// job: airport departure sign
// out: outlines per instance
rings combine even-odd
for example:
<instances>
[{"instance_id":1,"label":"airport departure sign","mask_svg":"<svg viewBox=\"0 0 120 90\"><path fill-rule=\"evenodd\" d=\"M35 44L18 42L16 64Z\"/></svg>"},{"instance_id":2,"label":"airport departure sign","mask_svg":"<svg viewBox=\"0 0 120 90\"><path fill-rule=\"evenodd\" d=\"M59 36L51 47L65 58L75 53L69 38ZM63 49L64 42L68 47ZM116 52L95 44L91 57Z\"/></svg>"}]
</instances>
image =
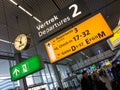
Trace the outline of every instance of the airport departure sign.
<instances>
[{"instance_id":1,"label":"airport departure sign","mask_svg":"<svg viewBox=\"0 0 120 90\"><path fill-rule=\"evenodd\" d=\"M109 40L113 47L115 47L119 45L120 43L120 26L118 26L114 29L113 33L114 31L114 34Z\"/></svg>"},{"instance_id":2,"label":"airport departure sign","mask_svg":"<svg viewBox=\"0 0 120 90\"><path fill-rule=\"evenodd\" d=\"M74 53L89 46L106 38L112 35L113 33L104 19L103 17L100 13L88 19L82 23L61 34L47 42L45 44L46 49L51 63L53 63L59 61L61 59L65 58L65 57Z\"/></svg>"},{"instance_id":3,"label":"airport departure sign","mask_svg":"<svg viewBox=\"0 0 120 90\"><path fill-rule=\"evenodd\" d=\"M36 34L38 35L38 39L41 40L42 40L53 34L58 31L63 30L61 29L68 27L71 23L72 25L75 21L79 20L84 17L88 15L89 13L90 15L90 12L85 2L83 1L85 0L75 0L73 3L57 12L57 13L53 15L44 21L40 21L42 22L37 25L36 26L37 32Z\"/></svg>"},{"instance_id":4,"label":"airport departure sign","mask_svg":"<svg viewBox=\"0 0 120 90\"><path fill-rule=\"evenodd\" d=\"M19 79L23 77L33 73L43 68L43 66L39 58L39 56L35 55L37 56L34 56L20 63L15 65L16 66L11 67L10 70L11 80L14 81Z\"/></svg>"}]
</instances>

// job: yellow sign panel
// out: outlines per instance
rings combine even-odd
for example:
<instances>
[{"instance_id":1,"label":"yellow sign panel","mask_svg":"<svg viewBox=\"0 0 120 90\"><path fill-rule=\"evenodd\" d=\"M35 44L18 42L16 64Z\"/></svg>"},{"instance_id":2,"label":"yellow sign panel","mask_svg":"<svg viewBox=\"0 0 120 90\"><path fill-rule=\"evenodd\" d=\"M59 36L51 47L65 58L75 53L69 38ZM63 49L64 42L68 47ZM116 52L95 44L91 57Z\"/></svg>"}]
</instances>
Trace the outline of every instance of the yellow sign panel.
<instances>
[{"instance_id":1,"label":"yellow sign panel","mask_svg":"<svg viewBox=\"0 0 120 90\"><path fill-rule=\"evenodd\" d=\"M113 33L109 27L101 14L100 13L92 17L80 24L63 33L56 37L45 43L45 45L48 55L50 59L50 62L53 63L60 60L61 59L65 58L65 57L74 53L91 45L112 35Z\"/></svg>"},{"instance_id":2,"label":"yellow sign panel","mask_svg":"<svg viewBox=\"0 0 120 90\"><path fill-rule=\"evenodd\" d=\"M109 40L111 43L113 47L115 47L119 45L120 43L120 26L116 27L114 31L113 30L114 34Z\"/></svg>"}]
</instances>

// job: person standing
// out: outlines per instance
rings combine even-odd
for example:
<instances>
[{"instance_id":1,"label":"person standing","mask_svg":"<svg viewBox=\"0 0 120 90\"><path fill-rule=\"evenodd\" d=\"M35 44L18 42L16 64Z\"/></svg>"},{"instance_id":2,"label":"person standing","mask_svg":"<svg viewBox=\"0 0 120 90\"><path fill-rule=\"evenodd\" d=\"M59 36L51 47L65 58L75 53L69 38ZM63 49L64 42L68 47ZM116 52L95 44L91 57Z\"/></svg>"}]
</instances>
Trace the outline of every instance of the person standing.
<instances>
[{"instance_id":1,"label":"person standing","mask_svg":"<svg viewBox=\"0 0 120 90\"><path fill-rule=\"evenodd\" d=\"M111 70L115 81L119 84L120 84L120 65L116 63L118 62L116 60L112 62L112 66Z\"/></svg>"},{"instance_id":2,"label":"person standing","mask_svg":"<svg viewBox=\"0 0 120 90\"><path fill-rule=\"evenodd\" d=\"M113 90L120 90L120 65L118 63L117 65L117 60L116 60L112 62L112 68L111 69L113 76L114 79L112 80L111 85Z\"/></svg>"},{"instance_id":3,"label":"person standing","mask_svg":"<svg viewBox=\"0 0 120 90\"><path fill-rule=\"evenodd\" d=\"M93 74L94 85L94 87L95 85L94 90L108 90L108 89L105 84L107 84L101 80L100 79L98 75L97 74Z\"/></svg>"},{"instance_id":4,"label":"person standing","mask_svg":"<svg viewBox=\"0 0 120 90\"><path fill-rule=\"evenodd\" d=\"M88 77L87 71L83 71L82 73L83 77L81 80L81 84L82 90L93 90L92 78L89 76Z\"/></svg>"}]
</instances>

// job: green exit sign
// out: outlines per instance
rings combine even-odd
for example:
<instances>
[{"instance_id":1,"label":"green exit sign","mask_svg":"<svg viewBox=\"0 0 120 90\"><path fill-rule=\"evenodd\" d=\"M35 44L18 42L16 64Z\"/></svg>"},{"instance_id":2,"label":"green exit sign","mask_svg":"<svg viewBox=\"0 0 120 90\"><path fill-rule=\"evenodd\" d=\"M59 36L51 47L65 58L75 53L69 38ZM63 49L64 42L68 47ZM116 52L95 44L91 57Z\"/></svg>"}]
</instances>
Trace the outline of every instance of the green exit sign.
<instances>
[{"instance_id":1,"label":"green exit sign","mask_svg":"<svg viewBox=\"0 0 120 90\"><path fill-rule=\"evenodd\" d=\"M39 58L39 56L35 55L37 56L34 56L20 63L15 65L16 66L11 67L10 70L11 80L14 81L26 76L35 72L43 68L43 64L41 62Z\"/></svg>"}]
</instances>

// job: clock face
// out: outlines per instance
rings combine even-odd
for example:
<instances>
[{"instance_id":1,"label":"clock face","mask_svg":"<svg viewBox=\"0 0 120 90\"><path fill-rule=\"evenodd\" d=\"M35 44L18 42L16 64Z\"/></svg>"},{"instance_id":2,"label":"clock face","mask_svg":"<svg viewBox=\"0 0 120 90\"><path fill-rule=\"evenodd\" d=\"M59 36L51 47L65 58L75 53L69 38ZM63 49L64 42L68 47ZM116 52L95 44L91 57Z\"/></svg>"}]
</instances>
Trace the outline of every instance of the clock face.
<instances>
[{"instance_id":1,"label":"clock face","mask_svg":"<svg viewBox=\"0 0 120 90\"><path fill-rule=\"evenodd\" d=\"M17 36L14 42L14 45L15 49L20 51L25 49L28 45L29 44L27 35L25 34L21 34Z\"/></svg>"}]
</instances>

